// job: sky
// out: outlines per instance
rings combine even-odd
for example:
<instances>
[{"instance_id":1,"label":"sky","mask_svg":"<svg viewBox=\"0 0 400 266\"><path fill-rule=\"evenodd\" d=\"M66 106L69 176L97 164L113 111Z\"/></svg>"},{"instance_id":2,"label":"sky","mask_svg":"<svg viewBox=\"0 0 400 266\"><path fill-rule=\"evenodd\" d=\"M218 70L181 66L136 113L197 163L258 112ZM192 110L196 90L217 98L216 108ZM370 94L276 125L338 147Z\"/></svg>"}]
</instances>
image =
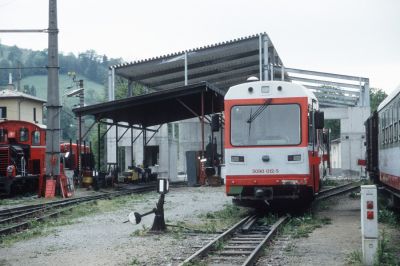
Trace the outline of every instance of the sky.
<instances>
[{"instance_id":1,"label":"sky","mask_svg":"<svg viewBox=\"0 0 400 266\"><path fill-rule=\"evenodd\" d=\"M58 0L59 51L65 54L72 53L77 54L93 48L100 55L105 54L109 57L122 58L127 62L159 56L247 36L263 32L268 34L285 66L295 68L350 75L366 77L370 79L370 87L380 88L388 93L400 85L400 1L396 0L244 0L117 0L110 1L100 0ZM48 0L0 0L0 29L44 29L48 27ZM47 49L47 35L40 33L0 33L1 44L36 50Z\"/></svg>"}]
</instances>

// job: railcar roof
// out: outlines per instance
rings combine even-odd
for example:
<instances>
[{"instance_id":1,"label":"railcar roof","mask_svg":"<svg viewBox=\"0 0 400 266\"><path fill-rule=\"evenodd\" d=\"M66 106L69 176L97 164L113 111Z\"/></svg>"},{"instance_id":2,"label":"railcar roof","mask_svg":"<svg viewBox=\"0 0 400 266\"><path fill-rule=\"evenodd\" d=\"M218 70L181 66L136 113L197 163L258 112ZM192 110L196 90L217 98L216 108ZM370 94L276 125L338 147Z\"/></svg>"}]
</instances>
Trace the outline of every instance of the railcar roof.
<instances>
[{"instance_id":1,"label":"railcar roof","mask_svg":"<svg viewBox=\"0 0 400 266\"><path fill-rule=\"evenodd\" d=\"M396 96L400 94L400 85L395 89L382 101L380 105L379 105L377 110L380 111L382 109L393 100Z\"/></svg>"},{"instance_id":2,"label":"railcar roof","mask_svg":"<svg viewBox=\"0 0 400 266\"><path fill-rule=\"evenodd\" d=\"M318 100L315 96L310 90L305 87L301 85L289 82L281 81L253 81L231 87L226 94L225 99L243 99L266 98L279 98L286 97L284 98L295 97L307 97L310 104L312 100ZM269 87L268 92L262 92L262 87L267 86ZM248 91L249 86L253 88L252 92ZM278 89L279 85L282 89L279 91Z\"/></svg>"}]
</instances>

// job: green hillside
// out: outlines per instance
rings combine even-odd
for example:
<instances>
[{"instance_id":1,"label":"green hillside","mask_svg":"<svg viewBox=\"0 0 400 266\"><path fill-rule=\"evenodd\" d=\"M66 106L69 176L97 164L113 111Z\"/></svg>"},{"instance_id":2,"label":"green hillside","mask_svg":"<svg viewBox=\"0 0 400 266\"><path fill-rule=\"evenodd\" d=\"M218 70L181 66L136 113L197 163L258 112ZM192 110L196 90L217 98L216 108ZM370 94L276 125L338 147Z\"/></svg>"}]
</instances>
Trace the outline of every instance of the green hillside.
<instances>
[{"instance_id":1,"label":"green hillside","mask_svg":"<svg viewBox=\"0 0 400 266\"><path fill-rule=\"evenodd\" d=\"M62 106L61 118L62 140L76 139L77 125L77 120L72 112L72 108L79 104L79 99L76 97L67 97L66 94L76 88L76 85L68 75L59 75L60 102ZM106 97L106 90L105 86L89 80L82 76L77 76L77 80L82 79L84 80L84 85L85 105L90 105L103 102ZM26 87L35 87L36 97L46 100L47 98L47 75L38 75L25 78L21 80L21 91ZM90 124L90 118L86 120L86 125ZM67 88L72 86L74 88L67 89Z\"/></svg>"},{"instance_id":2,"label":"green hillside","mask_svg":"<svg viewBox=\"0 0 400 266\"><path fill-rule=\"evenodd\" d=\"M103 85L89 80L81 76L77 76L77 80L82 79L84 80L85 96L85 105L90 105L104 101L106 93L106 89ZM46 100L47 98L47 75L37 75L25 78L21 80L21 86L22 90L25 86L34 86L36 90L36 97ZM74 85L71 78L67 75L59 75L60 101L62 105L71 106L78 103L78 99L75 97L70 98L65 95L75 88L67 89L67 88Z\"/></svg>"}]
</instances>

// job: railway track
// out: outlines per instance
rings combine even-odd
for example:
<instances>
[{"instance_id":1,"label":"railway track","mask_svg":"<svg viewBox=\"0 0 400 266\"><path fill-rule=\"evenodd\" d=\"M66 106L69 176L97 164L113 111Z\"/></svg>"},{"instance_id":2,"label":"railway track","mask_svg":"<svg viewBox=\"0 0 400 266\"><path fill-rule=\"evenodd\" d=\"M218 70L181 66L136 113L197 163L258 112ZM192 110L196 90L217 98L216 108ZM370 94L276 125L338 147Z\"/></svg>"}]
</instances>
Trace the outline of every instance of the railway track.
<instances>
[{"instance_id":1,"label":"railway track","mask_svg":"<svg viewBox=\"0 0 400 266\"><path fill-rule=\"evenodd\" d=\"M288 215L280 218L273 225L267 225L259 224L259 217L253 215L246 217L230 228L208 242L180 264L181 266L188 265L192 263L198 263L202 265L253 265L259 257L260 253L274 236L281 226L290 219ZM355 182L321 191L315 201L319 201L354 190L360 187L360 182Z\"/></svg>"},{"instance_id":2,"label":"railway track","mask_svg":"<svg viewBox=\"0 0 400 266\"><path fill-rule=\"evenodd\" d=\"M359 189L360 187L360 182L353 182L347 184L320 191L316 197L317 202L318 201L326 199L330 197L335 196L342 194Z\"/></svg>"},{"instance_id":3,"label":"railway track","mask_svg":"<svg viewBox=\"0 0 400 266\"><path fill-rule=\"evenodd\" d=\"M30 205L7 209L0 210L0 236L9 234L29 228L32 223L50 218L55 217L72 209L79 204L95 200L104 199L109 199L134 193L141 193L151 191L156 188L156 184L152 184L124 190L92 196L82 197L57 201L40 204Z\"/></svg>"},{"instance_id":4,"label":"railway track","mask_svg":"<svg viewBox=\"0 0 400 266\"><path fill-rule=\"evenodd\" d=\"M254 215L251 215L246 217L230 228L226 231L216 237L209 242L180 264L182 266L197 262L209 265L252 265L260 254L264 247L277 231L280 226L288 219L288 216L281 217L277 222L272 225L260 225L259 222L260 218Z\"/></svg>"}]
</instances>

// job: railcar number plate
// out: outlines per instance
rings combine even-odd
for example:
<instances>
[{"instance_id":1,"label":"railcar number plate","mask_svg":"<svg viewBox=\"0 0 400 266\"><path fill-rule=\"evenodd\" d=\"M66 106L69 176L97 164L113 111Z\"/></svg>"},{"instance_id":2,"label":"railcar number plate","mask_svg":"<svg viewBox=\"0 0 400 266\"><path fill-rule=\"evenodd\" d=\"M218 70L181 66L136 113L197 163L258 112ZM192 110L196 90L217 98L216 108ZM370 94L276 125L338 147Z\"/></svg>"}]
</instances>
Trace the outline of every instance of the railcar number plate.
<instances>
[{"instance_id":1,"label":"railcar number plate","mask_svg":"<svg viewBox=\"0 0 400 266\"><path fill-rule=\"evenodd\" d=\"M255 174L275 174L279 173L279 169L252 169L252 173Z\"/></svg>"}]
</instances>

